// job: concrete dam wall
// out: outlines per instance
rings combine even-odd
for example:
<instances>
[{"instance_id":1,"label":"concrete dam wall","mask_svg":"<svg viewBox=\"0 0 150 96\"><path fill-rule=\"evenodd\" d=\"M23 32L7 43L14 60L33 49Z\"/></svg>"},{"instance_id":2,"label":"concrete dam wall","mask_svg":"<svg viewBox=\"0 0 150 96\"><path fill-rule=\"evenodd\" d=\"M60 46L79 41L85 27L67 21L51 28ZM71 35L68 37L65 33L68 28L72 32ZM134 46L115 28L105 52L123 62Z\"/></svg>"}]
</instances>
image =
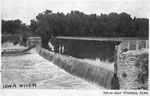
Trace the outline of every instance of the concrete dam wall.
<instances>
[{"instance_id":1,"label":"concrete dam wall","mask_svg":"<svg viewBox=\"0 0 150 96\"><path fill-rule=\"evenodd\" d=\"M118 47L118 51L117 58L116 63L117 61L117 68L114 69L117 69L117 76L119 80L120 88L124 90L127 89L127 90L132 89L136 90L143 89L147 90L148 89L148 85L149 65L149 49L148 40L136 40L138 41L133 40L135 41L130 41L122 42Z\"/></svg>"},{"instance_id":2,"label":"concrete dam wall","mask_svg":"<svg viewBox=\"0 0 150 96\"><path fill-rule=\"evenodd\" d=\"M43 57L44 58L50 61L51 62L52 62L59 67L63 69L67 72L80 78L82 78L88 81L94 82L95 83L106 88L106 89L110 89L111 88L111 84L113 76L114 76L114 72L111 71L103 68L99 66L93 65L89 63L82 61L84 60L79 59L69 56L62 55L52 52L40 47L36 47L36 49L37 53Z\"/></svg>"},{"instance_id":3,"label":"concrete dam wall","mask_svg":"<svg viewBox=\"0 0 150 96\"><path fill-rule=\"evenodd\" d=\"M147 91L148 87L148 76L149 72L148 67L149 66L148 63L148 52L141 51L137 51L133 50L135 51L130 51L120 54L119 57L118 72L117 72L118 74L120 86L120 89L146 89Z\"/></svg>"}]
</instances>

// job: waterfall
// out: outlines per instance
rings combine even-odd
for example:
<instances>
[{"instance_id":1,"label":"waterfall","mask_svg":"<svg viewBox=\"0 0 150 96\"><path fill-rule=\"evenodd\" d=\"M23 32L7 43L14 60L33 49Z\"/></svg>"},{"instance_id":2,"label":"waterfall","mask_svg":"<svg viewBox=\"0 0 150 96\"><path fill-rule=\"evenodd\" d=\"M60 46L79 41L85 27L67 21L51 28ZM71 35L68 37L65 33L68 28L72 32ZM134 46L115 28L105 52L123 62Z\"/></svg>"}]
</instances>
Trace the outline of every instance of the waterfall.
<instances>
[{"instance_id":1,"label":"waterfall","mask_svg":"<svg viewBox=\"0 0 150 96\"><path fill-rule=\"evenodd\" d=\"M80 78L82 78L86 80L91 81L98 84L99 85L104 87L108 89L112 88L111 87L111 84L112 78L114 74L113 72L102 67L94 65L84 61L85 60L75 58L70 56L61 55L47 50L43 48L37 47L37 53L46 59L52 62L59 67L63 69L69 73L76 76Z\"/></svg>"}]
</instances>

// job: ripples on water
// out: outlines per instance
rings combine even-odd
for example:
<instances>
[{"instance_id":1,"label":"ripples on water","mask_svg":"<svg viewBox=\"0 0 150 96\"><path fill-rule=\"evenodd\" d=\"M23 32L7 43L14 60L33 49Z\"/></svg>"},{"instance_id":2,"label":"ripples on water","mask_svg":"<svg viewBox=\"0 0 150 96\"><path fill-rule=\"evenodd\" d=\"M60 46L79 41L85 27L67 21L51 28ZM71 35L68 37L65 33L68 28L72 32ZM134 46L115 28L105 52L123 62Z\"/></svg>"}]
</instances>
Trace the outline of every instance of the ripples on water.
<instances>
[{"instance_id":1,"label":"ripples on water","mask_svg":"<svg viewBox=\"0 0 150 96\"><path fill-rule=\"evenodd\" d=\"M17 58L16 56L11 54L11 55L2 56L2 84L9 84L13 83L18 84L22 83L24 84L35 83L37 84L37 88L56 89L104 89L104 88L92 83L90 83L86 81L76 77L69 74L63 70L59 68L50 62L44 59L36 53L33 51L32 50L31 54L17 55Z\"/></svg>"},{"instance_id":2,"label":"ripples on water","mask_svg":"<svg viewBox=\"0 0 150 96\"><path fill-rule=\"evenodd\" d=\"M49 51L43 48L38 47L37 50L37 51L41 56L50 61L53 61L54 64L65 70L71 74L72 74L81 78L83 78L90 81L94 82L101 86L103 86L108 89L112 88L111 87L111 81L114 74L113 73L112 68L108 70L108 66L110 67L111 67L113 66L109 66L109 64L107 64L107 66L103 66L105 65L103 64L96 64L96 65L89 62L89 64L87 61L83 60L68 56L57 54Z\"/></svg>"}]
</instances>

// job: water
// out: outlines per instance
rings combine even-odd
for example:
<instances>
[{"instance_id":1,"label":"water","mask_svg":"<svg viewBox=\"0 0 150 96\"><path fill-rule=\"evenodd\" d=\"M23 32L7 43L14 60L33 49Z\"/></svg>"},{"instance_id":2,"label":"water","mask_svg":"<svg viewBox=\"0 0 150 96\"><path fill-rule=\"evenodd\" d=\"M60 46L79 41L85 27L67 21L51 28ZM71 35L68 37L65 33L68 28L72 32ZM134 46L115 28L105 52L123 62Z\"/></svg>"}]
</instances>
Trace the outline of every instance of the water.
<instances>
[{"instance_id":1,"label":"water","mask_svg":"<svg viewBox=\"0 0 150 96\"><path fill-rule=\"evenodd\" d=\"M95 84L91 82L87 82L87 81L74 76L69 74L52 63L46 60L40 56L34 51L36 50L33 50L27 53L15 53L3 54L2 57L2 66L1 70L2 74L2 86L6 84L17 84L15 85L24 84L36 84L37 86L33 88L44 89L104 89L104 88ZM20 88L18 85L17 88ZM32 88L34 87L29 87Z\"/></svg>"},{"instance_id":2,"label":"water","mask_svg":"<svg viewBox=\"0 0 150 96\"><path fill-rule=\"evenodd\" d=\"M75 58L70 56L68 57L69 56L65 56L58 54L56 54L45 49L41 48L37 48L37 51L41 56L50 61L53 61L54 63L54 64L63 69L69 73L73 75L77 76L81 78L83 78L89 81L91 81L98 84L99 85L104 87L108 89L112 88L111 87L111 84L112 78L114 74L113 71L107 69L101 66L105 65L103 64L99 64L99 66L89 63L85 62L84 60L78 59Z\"/></svg>"}]
</instances>

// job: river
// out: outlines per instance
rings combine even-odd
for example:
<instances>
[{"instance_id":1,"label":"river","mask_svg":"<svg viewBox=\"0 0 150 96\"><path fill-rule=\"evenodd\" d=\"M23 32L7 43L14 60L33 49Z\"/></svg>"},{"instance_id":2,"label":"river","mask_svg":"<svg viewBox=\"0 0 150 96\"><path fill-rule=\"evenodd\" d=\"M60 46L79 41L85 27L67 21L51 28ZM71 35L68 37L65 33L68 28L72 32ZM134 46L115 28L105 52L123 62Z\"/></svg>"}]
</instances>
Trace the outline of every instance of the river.
<instances>
[{"instance_id":1,"label":"river","mask_svg":"<svg viewBox=\"0 0 150 96\"><path fill-rule=\"evenodd\" d=\"M1 70L2 74L2 88L7 85L11 85L15 84L17 86L13 87L9 87L12 88L25 88L48 89L90 89L95 90L104 89L104 88L99 86L96 84L91 82L87 82L87 81L71 75L58 67L52 63L46 60L40 56L35 52L35 49L32 49L31 51L24 53L9 52L4 54L2 54L2 62L1 66L2 66ZM36 84L36 86L34 86L20 87L20 84L27 85L32 84Z\"/></svg>"}]
</instances>

